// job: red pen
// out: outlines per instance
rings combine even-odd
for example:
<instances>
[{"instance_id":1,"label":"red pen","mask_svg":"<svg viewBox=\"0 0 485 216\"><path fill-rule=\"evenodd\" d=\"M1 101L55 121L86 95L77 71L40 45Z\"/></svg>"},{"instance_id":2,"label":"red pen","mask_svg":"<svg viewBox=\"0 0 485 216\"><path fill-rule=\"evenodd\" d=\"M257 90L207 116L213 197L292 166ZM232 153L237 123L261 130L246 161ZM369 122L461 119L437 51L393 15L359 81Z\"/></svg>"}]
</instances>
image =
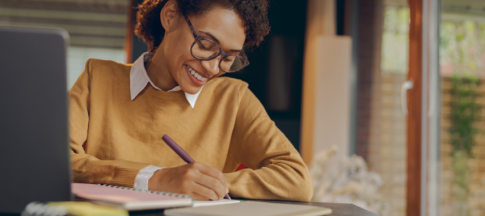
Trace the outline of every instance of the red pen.
<instances>
[{"instance_id":1,"label":"red pen","mask_svg":"<svg viewBox=\"0 0 485 216\"><path fill-rule=\"evenodd\" d=\"M178 155L186 162L188 163L192 163L195 162L190 156L190 155L183 150L178 144L167 135L165 134L162 138L163 141ZM231 199L231 198L228 193L224 197L227 199Z\"/></svg>"}]
</instances>

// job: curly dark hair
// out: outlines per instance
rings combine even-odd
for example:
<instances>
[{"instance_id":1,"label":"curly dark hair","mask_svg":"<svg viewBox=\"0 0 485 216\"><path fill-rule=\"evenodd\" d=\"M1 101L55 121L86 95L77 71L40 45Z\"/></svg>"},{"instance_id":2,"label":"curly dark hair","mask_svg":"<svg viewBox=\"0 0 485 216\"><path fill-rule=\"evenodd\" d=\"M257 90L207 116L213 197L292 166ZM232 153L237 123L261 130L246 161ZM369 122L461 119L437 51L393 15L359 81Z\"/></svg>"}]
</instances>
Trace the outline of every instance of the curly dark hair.
<instances>
[{"instance_id":1,"label":"curly dark hair","mask_svg":"<svg viewBox=\"0 0 485 216\"><path fill-rule=\"evenodd\" d=\"M268 12L268 0L176 0L179 9L182 14L188 16L192 15L197 16L202 14L210 10L215 6L219 6L223 8L233 10L240 16L244 23L246 38L244 44L245 48L257 47L263 41L265 36L269 33L270 26L267 14ZM160 22L160 12L168 0L146 0L138 6L137 19L137 23L135 29L135 34L142 39L148 45L148 49L151 54L154 53L162 41L164 36L165 31Z\"/></svg>"}]
</instances>

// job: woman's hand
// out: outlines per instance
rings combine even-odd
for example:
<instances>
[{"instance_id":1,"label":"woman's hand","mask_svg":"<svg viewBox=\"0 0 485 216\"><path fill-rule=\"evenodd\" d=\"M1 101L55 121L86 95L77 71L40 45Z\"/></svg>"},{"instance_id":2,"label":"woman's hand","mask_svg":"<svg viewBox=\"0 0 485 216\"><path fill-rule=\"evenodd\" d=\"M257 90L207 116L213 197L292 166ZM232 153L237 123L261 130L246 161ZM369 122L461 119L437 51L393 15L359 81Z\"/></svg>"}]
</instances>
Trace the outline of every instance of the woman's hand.
<instances>
[{"instance_id":1,"label":"woman's hand","mask_svg":"<svg viewBox=\"0 0 485 216\"><path fill-rule=\"evenodd\" d=\"M197 200L218 200L223 198L226 193L228 193L228 189L226 181L221 171L211 166L201 163L196 163L196 162L177 167L166 168L156 171L149 180L148 185L149 190L186 194L191 195Z\"/></svg>"}]
</instances>

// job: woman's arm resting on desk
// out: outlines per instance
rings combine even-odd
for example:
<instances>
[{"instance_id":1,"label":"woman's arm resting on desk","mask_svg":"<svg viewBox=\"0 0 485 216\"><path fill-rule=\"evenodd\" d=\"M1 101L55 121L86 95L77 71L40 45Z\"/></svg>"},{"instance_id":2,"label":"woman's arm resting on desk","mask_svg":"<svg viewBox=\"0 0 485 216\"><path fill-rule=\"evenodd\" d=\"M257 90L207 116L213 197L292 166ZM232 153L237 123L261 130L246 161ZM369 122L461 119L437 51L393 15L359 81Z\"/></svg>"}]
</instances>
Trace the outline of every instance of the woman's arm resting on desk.
<instances>
[{"instance_id":1,"label":"woman's arm resting on desk","mask_svg":"<svg viewBox=\"0 0 485 216\"><path fill-rule=\"evenodd\" d=\"M241 99L228 157L228 164L237 164L241 162L250 168L231 173L226 173L225 176L229 186L231 196L258 199L266 199L289 200L307 201L311 199L312 195L312 182L307 168L298 152L284 135L275 125L273 121L269 118L261 103L247 87L241 91Z\"/></svg>"}]
</instances>

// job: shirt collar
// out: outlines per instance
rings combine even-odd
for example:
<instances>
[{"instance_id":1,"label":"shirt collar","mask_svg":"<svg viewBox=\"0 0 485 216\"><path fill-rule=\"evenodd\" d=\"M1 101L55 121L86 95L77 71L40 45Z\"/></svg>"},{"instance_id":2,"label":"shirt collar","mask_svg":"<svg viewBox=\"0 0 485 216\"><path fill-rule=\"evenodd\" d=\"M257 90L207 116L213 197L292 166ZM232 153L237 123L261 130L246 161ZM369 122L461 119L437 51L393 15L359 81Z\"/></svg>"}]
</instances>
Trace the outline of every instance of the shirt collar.
<instances>
[{"instance_id":1,"label":"shirt collar","mask_svg":"<svg viewBox=\"0 0 485 216\"><path fill-rule=\"evenodd\" d=\"M145 52L134 62L131 68L130 73L130 87L131 99L134 100L139 94L147 85L149 82L155 89L163 91L153 83L150 79L146 71L145 63L151 60L151 55L147 52ZM187 100L193 109L194 107L199 95L202 90L203 85L200 90L195 94L191 94L184 92ZM177 86L172 89L167 92L177 91L181 91L180 86Z\"/></svg>"}]
</instances>

